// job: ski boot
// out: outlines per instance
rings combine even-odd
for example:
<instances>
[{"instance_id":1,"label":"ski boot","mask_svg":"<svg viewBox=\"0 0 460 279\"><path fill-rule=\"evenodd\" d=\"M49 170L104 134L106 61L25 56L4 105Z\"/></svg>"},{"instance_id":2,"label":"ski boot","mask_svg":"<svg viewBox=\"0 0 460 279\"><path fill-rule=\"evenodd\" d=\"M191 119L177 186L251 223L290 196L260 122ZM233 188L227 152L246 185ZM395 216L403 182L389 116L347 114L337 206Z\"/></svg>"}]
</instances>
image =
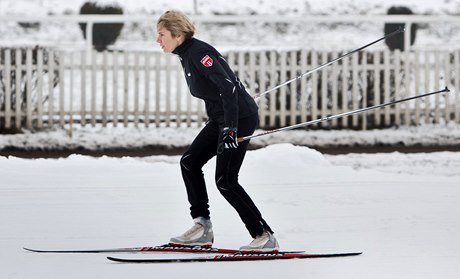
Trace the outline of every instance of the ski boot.
<instances>
[{"instance_id":1,"label":"ski boot","mask_svg":"<svg viewBox=\"0 0 460 279\"><path fill-rule=\"evenodd\" d=\"M170 245L177 246L190 246L211 247L215 238L214 237L212 228L212 224L210 220L203 217L198 217L194 219L194 224L191 228L181 235L170 239Z\"/></svg>"}]
</instances>

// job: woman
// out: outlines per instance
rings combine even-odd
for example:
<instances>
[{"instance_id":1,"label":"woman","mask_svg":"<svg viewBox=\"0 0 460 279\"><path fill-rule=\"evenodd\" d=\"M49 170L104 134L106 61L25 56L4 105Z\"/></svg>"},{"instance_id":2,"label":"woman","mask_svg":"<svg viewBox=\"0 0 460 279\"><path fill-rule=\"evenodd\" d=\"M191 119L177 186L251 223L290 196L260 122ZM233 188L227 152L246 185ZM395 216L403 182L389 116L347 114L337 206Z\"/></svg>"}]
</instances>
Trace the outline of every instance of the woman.
<instances>
[{"instance_id":1,"label":"woman","mask_svg":"<svg viewBox=\"0 0 460 279\"><path fill-rule=\"evenodd\" d=\"M280 249L271 229L251 199L238 182L238 174L248 146L248 141L238 142L237 136L247 136L253 134L258 124L258 107L222 56L214 47L193 37L197 29L186 15L178 11L167 11L157 20L157 42L165 53L172 53L179 56L190 92L193 96L204 100L207 114L210 119L194 140L182 157L180 162L181 170L186 189L192 217L195 223L193 227L180 236L171 238L170 243L174 245L201 246L211 247L214 239L210 217L207 192L202 168L212 157L216 156L216 164L215 181L220 192L224 197L237 211L253 239L251 244L239 248L244 251L271 252Z\"/></svg>"}]
</instances>

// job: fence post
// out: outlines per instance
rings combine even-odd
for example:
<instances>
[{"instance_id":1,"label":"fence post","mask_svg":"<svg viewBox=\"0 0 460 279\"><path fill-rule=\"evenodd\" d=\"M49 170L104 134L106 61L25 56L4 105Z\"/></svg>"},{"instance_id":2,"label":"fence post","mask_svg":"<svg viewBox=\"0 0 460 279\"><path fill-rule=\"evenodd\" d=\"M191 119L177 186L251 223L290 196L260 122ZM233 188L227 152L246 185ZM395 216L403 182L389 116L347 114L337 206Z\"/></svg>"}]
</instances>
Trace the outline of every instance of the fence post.
<instances>
[{"instance_id":1,"label":"fence post","mask_svg":"<svg viewBox=\"0 0 460 279\"><path fill-rule=\"evenodd\" d=\"M352 67L351 71L352 79L352 84L351 105L351 110L356 110L358 109L359 101L358 103L359 97L359 63L358 59L359 59L358 55L355 55L351 57L352 63ZM352 120L352 127L354 128L358 127L358 115L356 114L351 116Z\"/></svg>"},{"instance_id":2,"label":"fence post","mask_svg":"<svg viewBox=\"0 0 460 279\"><path fill-rule=\"evenodd\" d=\"M139 81L140 83L139 74L139 51L134 52L134 67L133 69L134 81L134 126L137 128L139 125L139 112L140 107L139 103L140 99L139 93Z\"/></svg>"},{"instance_id":3,"label":"fence post","mask_svg":"<svg viewBox=\"0 0 460 279\"><path fill-rule=\"evenodd\" d=\"M348 105L348 95L349 67L348 68L349 62L349 57L345 57L342 61L342 89L341 93L342 97L342 112L345 112L349 110ZM348 128L348 121L349 117L345 115L345 117L341 119L342 127L346 128L347 126ZM317 118L314 115L313 119Z\"/></svg>"},{"instance_id":4,"label":"fence post","mask_svg":"<svg viewBox=\"0 0 460 279\"><path fill-rule=\"evenodd\" d=\"M4 69L5 75L5 128L8 128L7 129L11 128L11 119L12 115L11 106L11 71L12 71L11 66L11 56L12 54L10 49L6 49L4 53L5 53L5 57L4 61L5 65Z\"/></svg>"},{"instance_id":5,"label":"fence post","mask_svg":"<svg viewBox=\"0 0 460 279\"><path fill-rule=\"evenodd\" d=\"M393 98L396 99L400 99L401 83L400 67L401 63L401 53L399 49L394 50L394 60L393 58L394 72L393 70L395 80L394 83L394 94ZM401 124L401 116L400 109L401 105L399 104L395 104L394 106L395 124L398 126L402 125Z\"/></svg>"},{"instance_id":6,"label":"fence post","mask_svg":"<svg viewBox=\"0 0 460 279\"><path fill-rule=\"evenodd\" d=\"M331 76L332 82L332 87L331 91L332 97L332 115L338 114L339 109L338 104L338 83L339 69L339 65L337 64L333 64L332 67L332 72ZM338 120L337 119L333 119L331 123L331 127L336 127L338 122ZM338 57L338 55L337 51L333 51L332 54L333 57Z\"/></svg>"},{"instance_id":7,"label":"fence post","mask_svg":"<svg viewBox=\"0 0 460 279\"><path fill-rule=\"evenodd\" d=\"M312 86L311 96L310 109L311 109L310 114L312 118L313 119L318 118L318 72L315 71L311 76L311 80ZM319 64L318 61L318 54L316 51L312 51L311 54L311 63L310 67L313 69L317 68Z\"/></svg>"},{"instance_id":8,"label":"fence post","mask_svg":"<svg viewBox=\"0 0 460 279\"><path fill-rule=\"evenodd\" d=\"M455 122L460 123L460 73L460 50L456 50L454 53L454 61L455 77L454 79L455 87L457 94L455 94Z\"/></svg>"},{"instance_id":9,"label":"fence post","mask_svg":"<svg viewBox=\"0 0 460 279\"><path fill-rule=\"evenodd\" d=\"M381 86L380 88L381 82L381 75L383 68L382 70L381 61L381 53L382 52L378 51L374 53L373 52L374 74L374 96L373 105L381 103ZM375 125L379 126L381 122L382 115L382 111L379 107L374 113L374 119Z\"/></svg>"},{"instance_id":10,"label":"fence post","mask_svg":"<svg viewBox=\"0 0 460 279\"><path fill-rule=\"evenodd\" d=\"M431 68L429 52L425 52L424 59L425 63L425 67L424 71L425 75L424 77L425 83L424 82L425 89L424 91L428 92L430 89L430 77L429 73ZM430 109L430 105L431 103L430 98L426 98L424 101L425 108L424 112L425 116L425 123L429 123L429 118L431 110Z\"/></svg>"},{"instance_id":11,"label":"fence post","mask_svg":"<svg viewBox=\"0 0 460 279\"><path fill-rule=\"evenodd\" d=\"M73 51L69 56L69 73L70 77L69 84L68 90L69 88L69 137L72 138L73 134L73 124L74 118L73 120L74 106L74 74L75 64L74 57L75 59L75 54Z\"/></svg>"},{"instance_id":12,"label":"fence post","mask_svg":"<svg viewBox=\"0 0 460 279\"><path fill-rule=\"evenodd\" d=\"M81 75L81 79L80 86L81 90L80 99L80 117L81 125L84 127L86 124L86 82L87 78L86 77L86 69L88 53L84 52L86 53L82 53L81 58L81 69L80 67Z\"/></svg>"},{"instance_id":13,"label":"fence post","mask_svg":"<svg viewBox=\"0 0 460 279\"><path fill-rule=\"evenodd\" d=\"M171 65L171 55L167 55L166 58L166 82L165 80L166 88L164 97L165 99L165 114L164 112L165 118L165 123L166 127L170 127L171 119L171 99L172 95L171 84L172 84L171 79L172 66Z\"/></svg>"},{"instance_id":14,"label":"fence post","mask_svg":"<svg viewBox=\"0 0 460 279\"><path fill-rule=\"evenodd\" d=\"M90 60L91 64L91 113L91 126L94 127L96 126L96 109L97 83L98 80L97 75L98 69L97 64L97 60L98 56L97 55L96 50L91 50L92 56L91 54L92 59Z\"/></svg>"},{"instance_id":15,"label":"fence post","mask_svg":"<svg viewBox=\"0 0 460 279\"><path fill-rule=\"evenodd\" d=\"M449 87L451 87L451 80L449 54L447 51L443 51L444 55L444 68L443 66L444 72L444 79L446 84L445 85ZM445 110L444 119L446 120L450 119L451 115L450 110L450 94L446 94L445 96L444 94L444 100Z\"/></svg>"},{"instance_id":16,"label":"fence post","mask_svg":"<svg viewBox=\"0 0 460 279\"><path fill-rule=\"evenodd\" d=\"M324 67L321 71L321 92L317 92L319 93L317 94L321 96L321 102L320 106L321 110L320 114L322 118L327 116L329 114L328 109L328 78L329 69ZM321 64L323 64L327 62L328 58L328 52L326 51L322 51L321 54ZM322 122L321 126L328 125L330 124L328 123L329 124L324 123L324 125Z\"/></svg>"},{"instance_id":17,"label":"fence post","mask_svg":"<svg viewBox=\"0 0 460 279\"><path fill-rule=\"evenodd\" d=\"M37 53L37 124L38 128L42 128L43 126L43 75L43 71L44 55L43 50L42 48L38 48Z\"/></svg>"},{"instance_id":18,"label":"fence post","mask_svg":"<svg viewBox=\"0 0 460 279\"><path fill-rule=\"evenodd\" d=\"M273 87L277 85L277 80L279 80L279 78L277 78L277 72L276 70L278 66L276 62L277 62L277 59L278 55L273 49L270 53L270 70L271 68L270 75L270 87ZM269 126L274 127L276 123L276 114L277 116L276 107L276 100L277 100L276 96L270 96L270 103L269 107L270 117Z\"/></svg>"},{"instance_id":19,"label":"fence post","mask_svg":"<svg viewBox=\"0 0 460 279\"><path fill-rule=\"evenodd\" d=\"M118 60L119 58L119 51L114 51L112 54L112 68L113 66L112 75L113 85L112 92L113 96L112 97L112 118L113 124L112 122L113 127L117 127L118 125L118 117L119 101L118 97L119 91L118 92L119 82L119 76L118 78L119 72Z\"/></svg>"},{"instance_id":20,"label":"fence post","mask_svg":"<svg viewBox=\"0 0 460 279\"><path fill-rule=\"evenodd\" d=\"M361 64L362 70L360 75L363 81L362 80L361 87L362 97L361 106L362 108L367 107L368 101L367 81L368 73L368 60L367 58L368 54L367 52L363 52L363 54L361 58ZM362 122L362 130L366 130L367 128L367 118L368 112L364 112L361 116ZM374 112L372 113L376 113L378 112Z\"/></svg>"},{"instance_id":21,"label":"fence post","mask_svg":"<svg viewBox=\"0 0 460 279\"><path fill-rule=\"evenodd\" d=\"M151 56L149 52L144 52L145 57L144 60L144 112L144 124L146 128L149 127L149 117L150 97L150 60Z\"/></svg>"},{"instance_id":22,"label":"fence post","mask_svg":"<svg viewBox=\"0 0 460 279\"><path fill-rule=\"evenodd\" d=\"M102 126L105 127L107 126L108 106L108 77L107 70L109 66L108 63L108 51L106 50L101 54L103 55L102 66Z\"/></svg>"},{"instance_id":23,"label":"fence post","mask_svg":"<svg viewBox=\"0 0 460 279\"><path fill-rule=\"evenodd\" d=\"M415 94L420 94L421 91L420 86L420 54L419 50L415 50L414 55L414 64L413 62L414 68L414 76ZM412 111L413 114L415 114L414 117L415 124L419 124L420 122L421 100L417 99L415 102L415 111Z\"/></svg>"},{"instance_id":24,"label":"fence post","mask_svg":"<svg viewBox=\"0 0 460 279\"><path fill-rule=\"evenodd\" d=\"M440 70L440 55L439 51L435 51L435 65L434 70L435 68L434 79L434 84L435 88L439 88ZM435 116L434 123L439 123L440 121L440 96L435 96Z\"/></svg>"},{"instance_id":25,"label":"fence post","mask_svg":"<svg viewBox=\"0 0 460 279\"><path fill-rule=\"evenodd\" d=\"M155 122L156 128L160 126L160 105L161 97L160 99L161 85L161 66L162 60L158 52L155 57L155 108Z\"/></svg>"},{"instance_id":26,"label":"fence post","mask_svg":"<svg viewBox=\"0 0 460 279\"><path fill-rule=\"evenodd\" d=\"M290 84L289 105L289 124L293 124L297 123L296 121L297 111L298 113L297 106L297 84L292 83ZM297 52L293 50L294 51L290 51L290 59L289 57L290 65L290 70L289 68L290 75L289 79L296 78L294 77L298 76L296 70L298 66L298 62ZM302 92L299 93L302 94Z\"/></svg>"},{"instance_id":27,"label":"fence post","mask_svg":"<svg viewBox=\"0 0 460 279\"><path fill-rule=\"evenodd\" d=\"M16 99L15 108L15 125L17 129L21 129L22 113L21 109L22 103L21 81L22 75L22 56L21 51L20 49L16 49L15 54L15 65L16 69L15 74L15 95Z\"/></svg>"},{"instance_id":28,"label":"fence post","mask_svg":"<svg viewBox=\"0 0 460 279\"><path fill-rule=\"evenodd\" d=\"M26 127L29 129L33 128L32 127L32 100L31 102L32 96L32 81L31 83L32 77L32 49L27 47L26 52L26 83L25 92L26 96L25 97L26 123Z\"/></svg>"},{"instance_id":29,"label":"fence post","mask_svg":"<svg viewBox=\"0 0 460 279\"><path fill-rule=\"evenodd\" d=\"M390 78L391 74L390 67L390 53L388 49L385 49L384 54L384 102L389 102L390 100ZM390 113L390 108L391 107L387 106L384 109L385 114L384 117L384 124L388 126L391 122Z\"/></svg>"},{"instance_id":30,"label":"fence post","mask_svg":"<svg viewBox=\"0 0 460 279\"><path fill-rule=\"evenodd\" d=\"M64 53L62 50L59 54L59 67L58 71L59 75L59 124L61 128L63 128L65 124L65 118L64 120L65 114L65 81L66 83L65 76L65 62Z\"/></svg>"},{"instance_id":31,"label":"fence post","mask_svg":"<svg viewBox=\"0 0 460 279\"><path fill-rule=\"evenodd\" d=\"M266 89L266 85L267 81L266 77L267 71L267 59L266 54L268 54L264 51L259 52L259 81L260 83L258 88L259 92L264 92ZM267 96L261 96L263 97L259 99L259 108L260 122L260 126L262 127L266 126L267 106Z\"/></svg>"}]
</instances>

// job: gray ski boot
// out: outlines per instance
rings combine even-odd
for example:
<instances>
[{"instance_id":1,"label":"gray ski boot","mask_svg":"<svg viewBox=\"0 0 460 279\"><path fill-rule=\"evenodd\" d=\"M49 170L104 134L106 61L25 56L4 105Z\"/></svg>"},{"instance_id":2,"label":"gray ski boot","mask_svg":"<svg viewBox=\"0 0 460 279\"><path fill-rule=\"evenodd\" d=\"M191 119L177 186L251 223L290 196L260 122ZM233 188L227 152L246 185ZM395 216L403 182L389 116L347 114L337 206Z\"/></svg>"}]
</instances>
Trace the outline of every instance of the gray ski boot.
<instances>
[{"instance_id":1,"label":"gray ski boot","mask_svg":"<svg viewBox=\"0 0 460 279\"><path fill-rule=\"evenodd\" d=\"M265 230L262 234L253 239L253 241L248 245L240 247L240 251L247 253L255 252L256 253L277 253L279 250L279 245L276 239L273 235L273 234Z\"/></svg>"},{"instance_id":2,"label":"gray ski boot","mask_svg":"<svg viewBox=\"0 0 460 279\"><path fill-rule=\"evenodd\" d=\"M191 228L181 235L170 239L170 244L174 245L185 246L192 246L211 247L214 241L214 237L212 228L212 224L210 220L203 217L198 217L194 219L195 224Z\"/></svg>"}]
</instances>

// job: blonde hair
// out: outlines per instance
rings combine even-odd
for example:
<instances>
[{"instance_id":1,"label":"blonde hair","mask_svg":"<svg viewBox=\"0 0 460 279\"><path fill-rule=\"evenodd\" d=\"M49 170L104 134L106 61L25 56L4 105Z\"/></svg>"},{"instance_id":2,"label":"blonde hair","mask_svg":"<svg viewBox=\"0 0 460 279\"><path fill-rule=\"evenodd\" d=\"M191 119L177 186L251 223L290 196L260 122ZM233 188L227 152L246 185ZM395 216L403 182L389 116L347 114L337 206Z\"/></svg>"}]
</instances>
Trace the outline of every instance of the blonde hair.
<instances>
[{"instance_id":1,"label":"blonde hair","mask_svg":"<svg viewBox=\"0 0 460 279\"><path fill-rule=\"evenodd\" d=\"M196 31L196 28L189 18L183 13L179 11L175 10L169 10L162 14L159 18L157 22L157 29L164 27L171 32L172 36L176 37L183 34L185 38L192 38Z\"/></svg>"}]
</instances>

